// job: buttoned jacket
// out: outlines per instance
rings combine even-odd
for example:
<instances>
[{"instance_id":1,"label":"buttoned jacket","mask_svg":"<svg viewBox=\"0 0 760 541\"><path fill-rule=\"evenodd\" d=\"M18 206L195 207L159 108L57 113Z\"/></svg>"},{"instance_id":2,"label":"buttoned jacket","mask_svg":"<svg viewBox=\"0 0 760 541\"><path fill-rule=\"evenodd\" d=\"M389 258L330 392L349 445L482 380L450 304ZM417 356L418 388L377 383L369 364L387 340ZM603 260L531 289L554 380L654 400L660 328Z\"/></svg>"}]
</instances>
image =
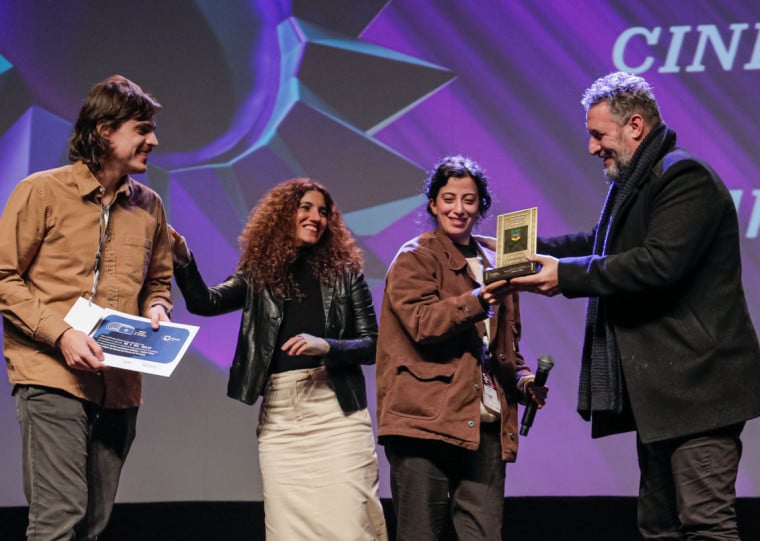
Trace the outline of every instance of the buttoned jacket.
<instances>
[{"instance_id":1,"label":"buttoned jacket","mask_svg":"<svg viewBox=\"0 0 760 541\"><path fill-rule=\"evenodd\" d=\"M485 324L491 325L491 353L501 411L501 439L503 460L515 461L517 452L517 402L522 398L516 384L521 377L530 374L518 347L521 331L518 294L511 293L494 309L493 318L472 291L479 286L465 258L444 232L439 230L425 233L402 246L388 270L381 311L376 370L378 433L381 442L392 436L438 440L471 450L478 449L480 434L480 407L483 391L481 365ZM475 238L488 261L494 261L493 239Z\"/></svg>"},{"instance_id":2,"label":"buttoned jacket","mask_svg":"<svg viewBox=\"0 0 760 541\"><path fill-rule=\"evenodd\" d=\"M56 344L61 335L71 327L64 318L77 299L93 290L95 257L101 244L100 273L94 301L98 306L147 317L150 305L161 304L169 314L172 308L171 297L172 257L164 207L158 194L150 188L128 177L121 182L110 207L107 226L99 200L104 188L83 162L38 172L21 181L11 195L0 219L0 310L3 316L5 358L11 384L34 385L58 389L77 397L110 408L134 407L142 403L140 372L112 369L96 373L69 368Z\"/></svg>"}]
</instances>

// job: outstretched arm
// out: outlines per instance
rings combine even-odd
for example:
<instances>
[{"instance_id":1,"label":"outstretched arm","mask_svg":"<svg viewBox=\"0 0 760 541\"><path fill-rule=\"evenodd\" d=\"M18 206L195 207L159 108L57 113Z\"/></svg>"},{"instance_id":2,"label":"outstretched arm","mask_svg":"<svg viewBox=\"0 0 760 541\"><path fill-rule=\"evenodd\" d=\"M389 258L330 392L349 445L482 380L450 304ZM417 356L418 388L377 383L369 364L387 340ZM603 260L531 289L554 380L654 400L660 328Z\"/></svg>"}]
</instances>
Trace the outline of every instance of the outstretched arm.
<instances>
[{"instance_id":1,"label":"outstretched arm","mask_svg":"<svg viewBox=\"0 0 760 541\"><path fill-rule=\"evenodd\" d=\"M227 278L224 282L212 287L207 286L197 267L196 262L189 248L185 238L172 227L168 226L171 240L172 254L174 265L174 277L186 302L187 309L192 313L207 316L218 315L242 308L246 298L247 284L239 272Z\"/></svg>"}]
</instances>

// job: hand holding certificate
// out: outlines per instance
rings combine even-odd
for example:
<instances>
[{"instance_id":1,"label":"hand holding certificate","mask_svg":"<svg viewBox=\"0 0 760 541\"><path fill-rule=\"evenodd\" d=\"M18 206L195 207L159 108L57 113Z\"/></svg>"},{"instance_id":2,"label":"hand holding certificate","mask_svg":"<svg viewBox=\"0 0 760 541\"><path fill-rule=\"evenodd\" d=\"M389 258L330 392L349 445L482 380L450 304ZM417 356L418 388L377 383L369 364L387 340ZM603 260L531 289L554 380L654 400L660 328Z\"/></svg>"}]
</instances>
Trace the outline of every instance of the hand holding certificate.
<instances>
[{"instance_id":1,"label":"hand holding certificate","mask_svg":"<svg viewBox=\"0 0 760 541\"><path fill-rule=\"evenodd\" d=\"M488 284L500 280L508 280L514 277L537 273L538 263L524 259L526 255L535 255L537 242L537 207L498 215L497 231L496 268L484 270L484 282Z\"/></svg>"},{"instance_id":2,"label":"hand holding certificate","mask_svg":"<svg viewBox=\"0 0 760 541\"><path fill-rule=\"evenodd\" d=\"M104 351L104 362L109 366L169 377L187 350L198 330L197 326L162 321L158 330L152 330L150 319L103 308L91 303L83 298L79 298L64 320L75 328L92 336Z\"/></svg>"}]
</instances>

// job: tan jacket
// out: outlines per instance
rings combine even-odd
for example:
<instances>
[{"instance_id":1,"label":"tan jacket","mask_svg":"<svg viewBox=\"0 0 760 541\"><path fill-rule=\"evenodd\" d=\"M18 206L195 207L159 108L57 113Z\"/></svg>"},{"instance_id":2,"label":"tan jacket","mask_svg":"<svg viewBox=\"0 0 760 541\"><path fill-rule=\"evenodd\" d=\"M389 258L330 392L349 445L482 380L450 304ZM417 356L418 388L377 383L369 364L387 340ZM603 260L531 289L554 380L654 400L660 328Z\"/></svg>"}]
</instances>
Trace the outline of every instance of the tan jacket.
<instances>
[{"instance_id":1,"label":"tan jacket","mask_svg":"<svg viewBox=\"0 0 760 541\"><path fill-rule=\"evenodd\" d=\"M60 389L73 395L107 407L132 407L141 403L141 381L139 373L112 368L99 374L68 369L55 343L68 327L63 318L78 297L92 290L94 263L100 237L100 205L96 198L101 186L84 163L78 163L34 174L20 182L11 195L0 219L0 311L3 316L4 350L10 383L39 385ZM146 315L150 305L161 304L171 311L170 288L172 261L164 209L160 197L151 189L130 178L120 185L110 212L108 230L104 240L100 278L94 300L98 305L137 315Z\"/></svg>"},{"instance_id":2,"label":"tan jacket","mask_svg":"<svg viewBox=\"0 0 760 541\"><path fill-rule=\"evenodd\" d=\"M389 268L381 310L377 351L378 433L381 444L388 435L438 440L472 450L479 446L482 382L480 362L484 324L488 314L472 291L479 286L464 257L443 232L426 232L402 246ZM520 333L519 299L514 292L496 310L491 320L492 356L498 361L496 377L500 385L502 458L514 462L517 452L517 401L522 398L516 386L519 379L531 373L518 349ZM493 261L492 240L475 237L489 260Z\"/></svg>"}]
</instances>

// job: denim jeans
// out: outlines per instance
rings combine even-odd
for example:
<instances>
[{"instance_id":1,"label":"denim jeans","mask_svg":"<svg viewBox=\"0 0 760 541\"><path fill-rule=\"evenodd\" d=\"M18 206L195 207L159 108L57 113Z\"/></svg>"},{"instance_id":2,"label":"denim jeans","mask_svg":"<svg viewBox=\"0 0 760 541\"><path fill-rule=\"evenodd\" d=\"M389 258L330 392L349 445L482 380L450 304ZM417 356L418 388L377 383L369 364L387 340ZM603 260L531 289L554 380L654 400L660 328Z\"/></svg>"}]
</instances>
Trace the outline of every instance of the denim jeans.
<instances>
[{"instance_id":1,"label":"denim jeans","mask_svg":"<svg viewBox=\"0 0 760 541\"><path fill-rule=\"evenodd\" d=\"M105 528L110 517L122 467L135 435L137 408L118 410L107 410L54 389L32 386L19 385L14 390L17 403L17 413L22 435L22 459L24 492L29 505L28 541L77 540L95 540Z\"/></svg>"}]
</instances>

